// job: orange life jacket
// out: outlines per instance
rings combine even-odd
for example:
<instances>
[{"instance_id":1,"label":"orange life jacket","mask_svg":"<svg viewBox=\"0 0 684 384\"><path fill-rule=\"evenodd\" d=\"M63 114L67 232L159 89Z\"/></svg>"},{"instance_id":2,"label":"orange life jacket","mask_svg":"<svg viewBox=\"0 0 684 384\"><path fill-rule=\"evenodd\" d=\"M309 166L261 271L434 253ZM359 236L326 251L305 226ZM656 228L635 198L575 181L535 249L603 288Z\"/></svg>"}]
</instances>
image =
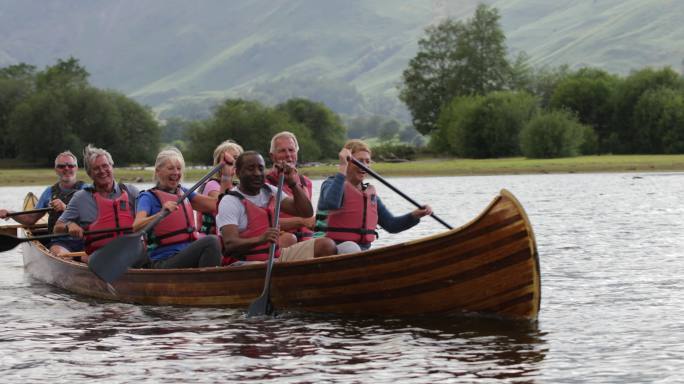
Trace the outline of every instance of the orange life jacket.
<instances>
[{"instance_id":1,"label":"orange life jacket","mask_svg":"<svg viewBox=\"0 0 684 384\"><path fill-rule=\"evenodd\" d=\"M172 212L163 219L154 227L153 234L147 241L162 246L173 244L182 243L197 240L199 236L196 230L193 210L191 204L187 197L174 212ZM177 201L182 194L181 188L178 188L176 194L165 192L157 188L153 188L149 190L159 201L162 206L168 201Z\"/></svg>"},{"instance_id":2,"label":"orange life jacket","mask_svg":"<svg viewBox=\"0 0 684 384\"><path fill-rule=\"evenodd\" d=\"M115 199L108 199L103 197L92 189L90 190L95 200L98 214L95 220L87 226L87 230L92 231L102 229L132 227L135 218L133 210L128 197L128 192L123 184L119 184L121 191L121 195ZM85 237L86 253L91 254L117 237L130 232L129 231L114 232L86 235Z\"/></svg>"},{"instance_id":3,"label":"orange life jacket","mask_svg":"<svg viewBox=\"0 0 684 384\"><path fill-rule=\"evenodd\" d=\"M345 180L343 200L341 208L329 211L325 228L325 236L330 238L337 242L353 241L359 244L370 244L376 239L377 235L376 231L378 220L377 201L377 197L375 189L372 185L365 185L364 189L360 190Z\"/></svg>"},{"instance_id":4,"label":"orange life jacket","mask_svg":"<svg viewBox=\"0 0 684 384\"><path fill-rule=\"evenodd\" d=\"M238 234L240 238L248 238L262 235L265 231L273 225L273 220L275 205L275 196L269 187L265 186L271 195L267 207L262 208L254 204L237 191L228 191L224 194L220 196L219 201L226 195L230 195L238 198L245 208L247 219L247 228ZM224 256L223 265L229 264L237 260L252 261L264 261L268 260L268 256L270 244L269 242L255 246L249 250L234 255ZM274 257L280 257L280 250L277 246Z\"/></svg>"},{"instance_id":5,"label":"orange life jacket","mask_svg":"<svg viewBox=\"0 0 684 384\"><path fill-rule=\"evenodd\" d=\"M291 229L287 231L293 233L297 237L297 241L299 242L311 239L313 235L313 232L305 226ZM311 200L312 196L312 186L310 182L307 182L306 178L302 175L300 175L300 183L305 189L308 199ZM267 183L277 187L278 185L278 173L273 170L268 174L266 176ZM284 184L283 187L283 192L289 196L293 196L293 191L288 185ZM290 218L295 216L281 211L280 218Z\"/></svg>"}]
</instances>

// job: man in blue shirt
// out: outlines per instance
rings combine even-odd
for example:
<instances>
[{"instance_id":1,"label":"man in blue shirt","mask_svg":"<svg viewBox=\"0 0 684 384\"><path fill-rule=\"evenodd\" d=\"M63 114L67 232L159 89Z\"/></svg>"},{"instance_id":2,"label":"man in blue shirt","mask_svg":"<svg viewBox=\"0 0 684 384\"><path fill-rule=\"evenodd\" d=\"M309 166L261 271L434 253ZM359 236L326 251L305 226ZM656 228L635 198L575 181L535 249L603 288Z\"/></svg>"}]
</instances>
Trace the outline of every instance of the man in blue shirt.
<instances>
[{"instance_id":1,"label":"man in blue shirt","mask_svg":"<svg viewBox=\"0 0 684 384\"><path fill-rule=\"evenodd\" d=\"M48 232L52 233L57 220L64 210L76 191L83 189L86 184L82 181L77 180L78 163L75 155L71 151L66 151L59 154L55 159L55 172L58 178L57 183L46 188L41 195L35 208L37 209L46 208L52 208L48 215ZM82 240L65 237L54 239L50 245L50 250L56 254L79 251L83 250L83 244ZM14 220L24 225L29 226L33 225L44 216L44 213L38 213L15 216ZM4 209L0 209L0 218L6 218L10 212Z\"/></svg>"}]
</instances>

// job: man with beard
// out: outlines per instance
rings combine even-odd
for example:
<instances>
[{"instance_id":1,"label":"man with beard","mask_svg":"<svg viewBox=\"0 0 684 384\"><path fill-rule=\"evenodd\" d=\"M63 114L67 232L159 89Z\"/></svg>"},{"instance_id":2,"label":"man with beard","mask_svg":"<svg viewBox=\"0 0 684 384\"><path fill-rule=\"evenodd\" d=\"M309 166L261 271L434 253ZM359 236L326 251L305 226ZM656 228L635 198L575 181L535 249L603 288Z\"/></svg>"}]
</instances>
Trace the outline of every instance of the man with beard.
<instances>
[{"instance_id":1,"label":"man with beard","mask_svg":"<svg viewBox=\"0 0 684 384\"><path fill-rule=\"evenodd\" d=\"M52 208L48 215L48 232L52 233L57 220L60 216L75 193L80 190L85 186L85 182L77 180L78 165L76 156L71 151L64 151L55 157L55 172L58 178L58 182L53 185L46 188L41 195L35 209ZM84 249L83 241L79 239L69 238L56 238L50 244L50 251L58 255L70 252L80 251ZM14 220L24 225L29 226L33 225L45 215L43 213L30 214L15 216ZM4 209L0 209L0 218L7 218L10 212Z\"/></svg>"},{"instance_id":2,"label":"man with beard","mask_svg":"<svg viewBox=\"0 0 684 384\"><path fill-rule=\"evenodd\" d=\"M271 140L270 153L270 157L273 163L273 167L266 176L266 182L277 187L278 179L278 171L275 164L283 163L288 164L291 168L296 168L297 164L299 147L296 137L293 133L287 131L283 131L273 136ZM280 226L282 230L294 234L298 242L312 238L313 233L311 229L315 223L315 217L296 217L283 212L280 216ZM311 202L312 194L312 183L306 176L300 175L297 182L303 189L307 197ZM284 185L283 192L288 196L293 196L293 192L288 185Z\"/></svg>"},{"instance_id":3,"label":"man with beard","mask_svg":"<svg viewBox=\"0 0 684 384\"><path fill-rule=\"evenodd\" d=\"M83 189L75 194L58 220L54 230L57 233L68 233L72 237L85 240L85 249L87 254L91 254L115 238L130 230L135 216L135 201L139 192L135 186L127 184L115 182L112 156L106 150L89 145L84 150L84 164L88 175L93 181L93 186ZM120 228L120 230L111 232L84 236L84 230L92 231L113 228ZM87 262L87 257L81 261Z\"/></svg>"},{"instance_id":4,"label":"man with beard","mask_svg":"<svg viewBox=\"0 0 684 384\"><path fill-rule=\"evenodd\" d=\"M274 242L278 245L275 256L282 262L310 259L316 257L336 254L336 247L332 240L324 237L305 241L291 245L292 241L279 240L281 231L273 226L274 207L277 188L265 183L265 165L263 157L255 151L247 151L240 155L236 162L236 171L240 181L239 186L221 196L216 221L223 239L224 253L224 264L231 264L237 262L259 262L268 260L269 245ZM299 176L296 169L283 162L276 165L285 173L285 183L292 192L292 197L282 195L281 210L294 216L305 217L313 217L313 207L299 181Z\"/></svg>"}]
</instances>

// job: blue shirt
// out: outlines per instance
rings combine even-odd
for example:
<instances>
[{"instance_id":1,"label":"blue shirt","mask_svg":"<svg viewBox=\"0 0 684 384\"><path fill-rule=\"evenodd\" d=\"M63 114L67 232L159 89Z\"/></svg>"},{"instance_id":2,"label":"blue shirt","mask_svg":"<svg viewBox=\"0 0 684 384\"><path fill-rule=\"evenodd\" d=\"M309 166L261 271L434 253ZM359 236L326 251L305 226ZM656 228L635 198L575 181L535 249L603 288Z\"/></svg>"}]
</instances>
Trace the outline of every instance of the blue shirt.
<instances>
[{"instance_id":1,"label":"blue shirt","mask_svg":"<svg viewBox=\"0 0 684 384\"><path fill-rule=\"evenodd\" d=\"M344 191L345 175L338 173L334 176L329 177L321 184L321 191L317 207L317 211L326 211L338 209L342 207ZM398 233L408 229L418 224L420 220L413 217L410 213L400 216L394 216L384 205L379 197L377 197L378 211L378 224L386 231L392 233ZM363 249L367 249L371 246L367 246Z\"/></svg>"},{"instance_id":2,"label":"blue shirt","mask_svg":"<svg viewBox=\"0 0 684 384\"><path fill-rule=\"evenodd\" d=\"M147 191L143 191L138 196L136 204L136 212L147 212L148 216L152 216L162 210L162 206L160 202L153 192ZM173 244L148 249L148 256L154 261L167 259L189 246L192 242L189 241L181 243ZM194 192L188 195L188 200L192 201L197 194ZM185 193L187 189L181 186L181 190Z\"/></svg>"}]
</instances>

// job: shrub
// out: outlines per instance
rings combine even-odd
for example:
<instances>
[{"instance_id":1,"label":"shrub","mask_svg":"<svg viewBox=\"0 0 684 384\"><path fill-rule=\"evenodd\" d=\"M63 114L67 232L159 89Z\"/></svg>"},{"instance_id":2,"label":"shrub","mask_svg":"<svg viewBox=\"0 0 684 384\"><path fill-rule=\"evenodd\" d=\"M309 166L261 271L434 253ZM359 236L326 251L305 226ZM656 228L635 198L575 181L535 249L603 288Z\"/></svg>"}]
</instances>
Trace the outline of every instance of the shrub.
<instances>
[{"instance_id":1,"label":"shrub","mask_svg":"<svg viewBox=\"0 0 684 384\"><path fill-rule=\"evenodd\" d=\"M520 144L523 155L529 158L543 158L566 157L577 156L581 151L581 147L587 135L592 136L586 132L592 127L584 126L578 122L576 116L567 111L559 110L551 110L553 111L538 114L529 121L523 128L520 134Z\"/></svg>"}]
</instances>

